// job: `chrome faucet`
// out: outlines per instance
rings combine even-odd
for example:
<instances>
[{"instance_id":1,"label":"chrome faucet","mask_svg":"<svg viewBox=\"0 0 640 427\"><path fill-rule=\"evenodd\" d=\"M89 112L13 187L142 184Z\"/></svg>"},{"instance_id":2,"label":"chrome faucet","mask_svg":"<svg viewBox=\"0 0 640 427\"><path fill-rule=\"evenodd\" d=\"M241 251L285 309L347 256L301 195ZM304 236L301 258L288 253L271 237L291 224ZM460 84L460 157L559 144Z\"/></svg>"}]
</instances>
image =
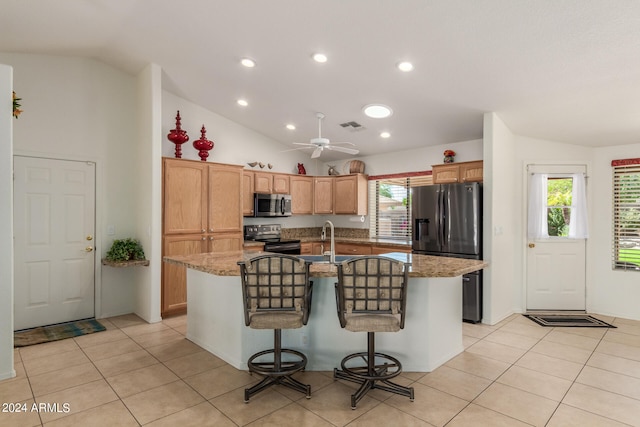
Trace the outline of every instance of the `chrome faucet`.
<instances>
[{"instance_id":1,"label":"chrome faucet","mask_svg":"<svg viewBox=\"0 0 640 427\"><path fill-rule=\"evenodd\" d=\"M330 228L331 237L330 246L330 263L335 263L335 244L334 231L334 227L333 223L329 220L326 220L323 226L322 231L321 237L322 241L326 241L326 225L329 224ZM324 255L327 253L323 254Z\"/></svg>"}]
</instances>

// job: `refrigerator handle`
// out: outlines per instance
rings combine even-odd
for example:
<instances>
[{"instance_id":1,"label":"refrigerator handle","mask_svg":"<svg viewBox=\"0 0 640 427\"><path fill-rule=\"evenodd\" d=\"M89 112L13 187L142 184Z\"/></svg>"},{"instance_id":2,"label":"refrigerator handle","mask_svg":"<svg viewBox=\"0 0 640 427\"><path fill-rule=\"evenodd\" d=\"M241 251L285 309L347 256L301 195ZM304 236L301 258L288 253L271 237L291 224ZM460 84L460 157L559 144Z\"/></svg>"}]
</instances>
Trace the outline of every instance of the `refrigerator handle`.
<instances>
[{"instance_id":1,"label":"refrigerator handle","mask_svg":"<svg viewBox=\"0 0 640 427\"><path fill-rule=\"evenodd\" d=\"M444 190L440 190L438 194L438 222L439 220L438 229L438 238L439 242L438 243L441 248L444 244L445 240L445 220L444 197Z\"/></svg>"}]
</instances>

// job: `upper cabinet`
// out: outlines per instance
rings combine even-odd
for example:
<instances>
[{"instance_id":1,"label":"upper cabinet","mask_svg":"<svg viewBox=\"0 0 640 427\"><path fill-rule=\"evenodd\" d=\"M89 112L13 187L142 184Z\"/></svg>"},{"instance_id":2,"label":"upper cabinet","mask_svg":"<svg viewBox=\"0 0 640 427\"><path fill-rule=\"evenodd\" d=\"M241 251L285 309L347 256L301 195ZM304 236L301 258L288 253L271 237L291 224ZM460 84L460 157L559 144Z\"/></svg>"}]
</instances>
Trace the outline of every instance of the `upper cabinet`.
<instances>
[{"instance_id":1,"label":"upper cabinet","mask_svg":"<svg viewBox=\"0 0 640 427\"><path fill-rule=\"evenodd\" d=\"M368 192L367 177L362 174L353 174L349 175L336 176L334 188L335 193L334 200L334 214L366 215L368 206Z\"/></svg>"},{"instance_id":2,"label":"upper cabinet","mask_svg":"<svg viewBox=\"0 0 640 427\"><path fill-rule=\"evenodd\" d=\"M313 177L304 175L292 175L290 178L290 185L292 205L292 214L296 215L313 214Z\"/></svg>"},{"instance_id":3,"label":"upper cabinet","mask_svg":"<svg viewBox=\"0 0 640 427\"><path fill-rule=\"evenodd\" d=\"M435 165L432 166L432 176L434 184L456 183L473 182L481 182L483 179L483 161L478 161L464 162Z\"/></svg>"},{"instance_id":4,"label":"upper cabinet","mask_svg":"<svg viewBox=\"0 0 640 427\"><path fill-rule=\"evenodd\" d=\"M208 194L208 165L200 162L164 159L163 190L163 234L174 234L205 233L207 226Z\"/></svg>"},{"instance_id":5,"label":"upper cabinet","mask_svg":"<svg viewBox=\"0 0 640 427\"><path fill-rule=\"evenodd\" d=\"M250 217L254 215L254 193L279 194L290 194L292 201L292 214L297 215L324 214L366 215L368 208L368 183L367 176L363 174L355 174L336 176L314 176L289 174L244 170L242 177L242 210L243 216Z\"/></svg>"},{"instance_id":6,"label":"upper cabinet","mask_svg":"<svg viewBox=\"0 0 640 427\"><path fill-rule=\"evenodd\" d=\"M254 172L245 170L243 172L243 185L242 189L243 211L243 216L247 216L249 217L254 215Z\"/></svg>"},{"instance_id":7,"label":"upper cabinet","mask_svg":"<svg viewBox=\"0 0 640 427\"><path fill-rule=\"evenodd\" d=\"M313 197L314 201L313 206L313 214L334 214L333 204L334 184L334 177L330 176L324 177L314 177L313 182Z\"/></svg>"},{"instance_id":8,"label":"upper cabinet","mask_svg":"<svg viewBox=\"0 0 640 427\"><path fill-rule=\"evenodd\" d=\"M289 175L285 174L279 174L267 172L254 172L254 193L265 193L270 194L274 193L283 194L290 194L290 188Z\"/></svg>"}]
</instances>

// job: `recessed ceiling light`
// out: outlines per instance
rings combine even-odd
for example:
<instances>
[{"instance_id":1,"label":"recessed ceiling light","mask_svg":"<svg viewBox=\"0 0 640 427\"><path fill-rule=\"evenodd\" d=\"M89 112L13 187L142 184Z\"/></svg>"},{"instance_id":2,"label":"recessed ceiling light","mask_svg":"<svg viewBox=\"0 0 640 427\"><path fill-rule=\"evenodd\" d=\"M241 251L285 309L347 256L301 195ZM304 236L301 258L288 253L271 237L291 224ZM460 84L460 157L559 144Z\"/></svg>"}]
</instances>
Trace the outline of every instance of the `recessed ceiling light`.
<instances>
[{"instance_id":1,"label":"recessed ceiling light","mask_svg":"<svg viewBox=\"0 0 640 427\"><path fill-rule=\"evenodd\" d=\"M252 68L255 67L256 63L252 59L248 58L244 58L241 60L241 64L246 67L248 68Z\"/></svg>"},{"instance_id":2,"label":"recessed ceiling light","mask_svg":"<svg viewBox=\"0 0 640 427\"><path fill-rule=\"evenodd\" d=\"M316 62L323 63L327 62L327 58L328 59L326 55L321 53L317 53L313 55L313 58Z\"/></svg>"},{"instance_id":3,"label":"recessed ceiling light","mask_svg":"<svg viewBox=\"0 0 640 427\"><path fill-rule=\"evenodd\" d=\"M379 104L368 104L363 109L364 113L369 117L374 118L385 118L391 116L392 112L391 108L385 105Z\"/></svg>"},{"instance_id":4,"label":"recessed ceiling light","mask_svg":"<svg viewBox=\"0 0 640 427\"><path fill-rule=\"evenodd\" d=\"M296 126L292 124L288 124L287 123L286 128L290 130L295 130L296 128Z\"/></svg>"},{"instance_id":5,"label":"recessed ceiling light","mask_svg":"<svg viewBox=\"0 0 640 427\"><path fill-rule=\"evenodd\" d=\"M413 64L407 61L404 61L399 63L398 62L397 67L398 69L404 72L408 72L413 70L414 68Z\"/></svg>"},{"instance_id":6,"label":"recessed ceiling light","mask_svg":"<svg viewBox=\"0 0 640 427\"><path fill-rule=\"evenodd\" d=\"M242 99L238 99L237 102L237 104L244 107L248 106L248 102L246 100Z\"/></svg>"},{"instance_id":7,"label":"recessed ceiling light","mask_svg":"<svg viewBox=\"0 0 640 427\"><path fill-rule=\"evenodd\" d=\"M385 138L385 139L390 137L392 135L388 132L381 132L380 135L381 138Z\"/></svg>"}]
</instances>

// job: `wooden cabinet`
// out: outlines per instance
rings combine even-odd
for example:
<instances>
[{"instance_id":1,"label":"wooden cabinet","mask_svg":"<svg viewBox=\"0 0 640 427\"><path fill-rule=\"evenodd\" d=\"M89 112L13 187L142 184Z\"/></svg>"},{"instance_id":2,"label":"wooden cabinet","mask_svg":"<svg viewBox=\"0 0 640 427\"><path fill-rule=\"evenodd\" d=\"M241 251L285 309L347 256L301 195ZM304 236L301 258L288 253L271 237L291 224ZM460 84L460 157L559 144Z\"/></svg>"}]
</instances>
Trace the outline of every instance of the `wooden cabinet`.
<instances>
[{"instance_id":1,"label":"wooden cabinet","mask_svg":"<svg viewBox=\"0 0 640 427\"><path fill-rule=\"evenodd\" d=\"M460 163L460 182L483 182L483 161L474 161L472 162L468 162Z\"/></svg>"},{"instance_id":2,"label":"wooden cabinet","mask_svg":"<svg viewBox=\"0 0 640 427\"><path fill-rule=\"evenodd\" d=\"M334 200L334 214L366 215L368 206L368 186L367 177L362 174L352 174L348 175L336 176L334 182L334 189L335 193Z\"/></svg>"},{"instance_id":3,"label":"wooden cabinet","mask_svg":"<svg viewBox=\"0 0 640 427\"><path fill-rule=\"evenodd\" d=\"M313 177L302 175L292 175L290 178L290 191L292 203L292 214L296 215L313 214Z\"/></svg>"},{"instance_id":4,"label":"wooden cabinet","mask_svg":"<svg viewBox=\"0 0 640 427\"><path fill-rule=\"evenodd\" d=\"M343 243L335 243L335 250L336 254L345 255L371 255L372 251L371 250L371 244Z\"/></svg>"},{"instance_id":5,"label":"wooden cabinet","mask_svg":"<svg viewBox=\"0 0 640 427\"><path fill-rule=\"evenodd\" d=\"M400 248L396 246L374 245L371 248L371 252L373 255L377 255L394 252L411 253L411 248L409 247L404 248Z\"/></svg>"},{"instance_id":6,"label":"wooden cabinet","mask_svg":"<svg viewBox=\"0 0 640 427\"><path fill-rule=\"evenodd\" d=\"M289 194L290 190L289 175L285 174L278 174L267 172L254 172L254 192L259 193L265 193L270 194L274 193L283 194Z\"/></svg>"},{"instance_id":7,"label":"wooden cabinet","mask_svg":"<svg viewBox=\"0 0 640 427\"><path fill-rule=\"evenodd\" d=\"M241 166L168 158L163 160L163 255L189 255L206 252L240 250L243 244L242 199L243 172ZM186 268L163 262L162 268L161 303L161 312L163 316L186 312Z\"/></svg>"},{"instance_id":8,"label":"wooden cabinet","mask_svg":"<svg viewBox=\"0 0 640 427\"><path fill-rule=\"evenodd\" d=\"M243 216L252 217L254 214L254 172L244 170L242 179L243 181L242 191L243 211Z\"/></svg>"},{"instance_id":9,"label":"wooden cabinet","mask_svg":"<svg viewBox=\"0 0 640 427\"><path fill-rule=\"evenodd\" d=\"M313 208L313 214L334 214L333 204L334 177L330 176L325 177L314 177L313 194L314 199Z\"/></svg>"},{"instance_id":10,"label":"wooden cabinet","mask_svg":"<svg viewBox=\"0 0 640 427\"><path fill-rule=\"evenodd\" d=\"M325 251L325 245L329 246L328 245L328 242L314 242L312 246L312 254L315 255L323 255Z\"/></svg>"},{"instance_id":11,"label":"wooden cabinet","mask_svg":"<svg viewBox=\"0 0 640 427\"><path fill-rule=\"evenodd\" d=\"M309 255L313 254L313 243L309 242L307 243L301 243L301 255Z\"/></svg>"},{"instance_id":12,"label":"wooden cabinet","mask_svg":"<svg viewBox=\"0 0 640 427\"><path fill-rule=\"evenodd\" d=\"M479 161L465 162L436 165L432 165L432 176L434 184L473 182L481 182L483 179L483 161Z\"/></svg>"}]
</instances>

